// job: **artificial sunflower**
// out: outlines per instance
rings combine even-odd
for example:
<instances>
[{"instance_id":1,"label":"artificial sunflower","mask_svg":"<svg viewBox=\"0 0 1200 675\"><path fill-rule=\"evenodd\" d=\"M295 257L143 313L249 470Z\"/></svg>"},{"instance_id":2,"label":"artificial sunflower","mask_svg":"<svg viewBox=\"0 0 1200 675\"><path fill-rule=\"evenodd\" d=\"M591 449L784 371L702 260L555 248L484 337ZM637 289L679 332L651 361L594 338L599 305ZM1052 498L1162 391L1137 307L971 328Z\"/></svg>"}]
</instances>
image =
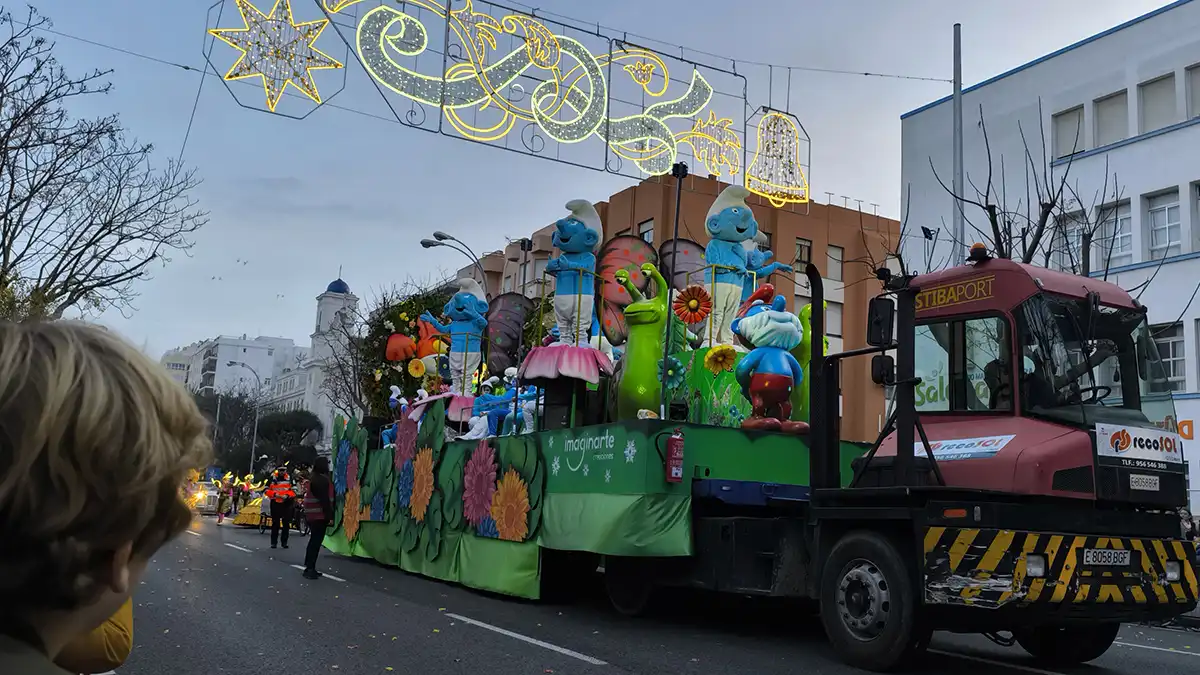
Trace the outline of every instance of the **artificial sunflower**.
<instances>
[{"instance_id":1,"label":"artificial sunflower","mask_svg":"<svg viewBox=\"0 0 1200 675\"><path fill-rule=\"evenodd\" d=\"M733 369L736 359L736 352L732 346L728 345L717 345L710 349L706 355L704 361L704 365L712 374L717 375L723 371L729 371Z\"/></svg>"},{"instance_id":2,"label":"artificial sunflower","mask_svg":"<svg viewBox=\"0 0 1200 675\"><path fill-rule=\"evenodd\" d=\"M426 373L426 367L423 361L419 359L411 359L408 364L408 371L409 375L415 378L422 378Z\"/></svg>"},{"instance_id":3,"label":"artificial sunflower","mask_svg":"<svg viewBox=\"0 0 1200 675\"><path fill-rule=\"evenodd\" d=\"M673 304L673 310L676 316L686 324L697 324L705 320L710 314L712 310L712 298L703 286L697 285L690 285L677 296Z\"/></svg>"},{"instance_id":4,"label":"artificial sunflower","mask_svg":"<svg viewBox=\"0 0 1200 675\"><path fill-rule=\"evenodd\" d=\"M410 506L413 518L418 522L423 522L430 502L434 485L434 478L433 474L434 464L431 448L423 448L417 453L414 463L413 485Z\"/></svg>"},{"instance_id":5,"label":"artificial sunflower","mask_svg":"<svg viewBox=\"0 0 1200 675\"><path fill-rule=\"evenodd\" d=\"M360 502L361 496L359 487L355 486L346 493L344 504L343 524L345 529L345 533L348 541L352 542L356 539L359 528L359 523L362 518L361 506Z\"/></svg>"},{"instance_id":6,"label":"artificial sunflower","mask_svg":"<svg viewBox=\"0 0 1200 675\"><path fill-rule=\"evenodd\" d=\"M515 469L509 468L500 480L492 499L491 515L499 534L500 539L518 542L524 541L528 534L528 515L530 508L527 486Z\"/></svg>"}]
</instances>

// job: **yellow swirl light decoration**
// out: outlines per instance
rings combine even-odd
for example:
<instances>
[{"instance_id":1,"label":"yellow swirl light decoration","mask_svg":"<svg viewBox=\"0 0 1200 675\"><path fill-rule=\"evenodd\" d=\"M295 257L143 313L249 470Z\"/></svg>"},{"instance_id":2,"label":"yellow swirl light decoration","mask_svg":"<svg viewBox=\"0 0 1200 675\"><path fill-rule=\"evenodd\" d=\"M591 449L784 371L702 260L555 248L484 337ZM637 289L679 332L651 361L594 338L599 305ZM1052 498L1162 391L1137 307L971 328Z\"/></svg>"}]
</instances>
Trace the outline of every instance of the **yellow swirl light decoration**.
<instances>
[{"instance_id":1,"label":"yellow swirl light decoration","mask_svg":"<svg viewBox=\"0 0 1200 675\"><path fill-rule=\"evenodd\" d=\"M473 2L448 14L443 6L431 0L407 0L410 4L447 18L450 29L463 45L464 61L448 67L443 76L430 76L411 69L396 61L395 55L414 59L429 49L429 30L417 19L392 6L380 6L364 14L354 36L359 57L371 76L384 87L401 96L420 103L441 108L454 130L468 139L486 142L498 141L510 133L518 120L535 123L540 131L559 144L574 144L599 135L619 157L633 161L643 172L653 175L668 173L677 156L679 142L709 143L714 149L705 162L719 169L720 147L727 153L740 146L740 141L731 144L719 128L714 136L694 127L680 140L665 122L672 118L694 119L710 101L714 90L699 72L694 70L688 91L678 99L658 101L637 115L610 119L607 108L609 86L603 68L610 62L621 62L625 73L655 99L665 95L670 79L666 64L652 51L628 47L595 56L579 41L555 34L536 18L513 13L498 20L474 11ZM547 76L530 94L528 108L514 103L501 93L532 68ZM500 33L523 37L525 47L492 59ZM491 108L499 112L500 120L479 126L466 120L461 111L467 109L482 111ZM560 119L566 107L573 111L567 119ZM661 83L653 76L661 72Z\"/></svg>"}]
</instances>

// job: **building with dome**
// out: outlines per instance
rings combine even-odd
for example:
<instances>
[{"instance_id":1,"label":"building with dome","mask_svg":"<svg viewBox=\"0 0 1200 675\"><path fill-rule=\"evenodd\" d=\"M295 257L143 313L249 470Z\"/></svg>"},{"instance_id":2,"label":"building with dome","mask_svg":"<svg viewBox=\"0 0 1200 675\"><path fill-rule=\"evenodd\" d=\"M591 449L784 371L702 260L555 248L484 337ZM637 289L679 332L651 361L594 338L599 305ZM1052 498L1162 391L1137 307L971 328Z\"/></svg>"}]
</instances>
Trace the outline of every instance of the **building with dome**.
<instances>
[{"instance_id":1,"label":"building with dome","mask_svg":"<svg viewBox=\"0 0 1200 675\"><path fill-rule=\"evenodd\" d=\"M334 416L356 412L339 410L326 383L327 372L336 371L337 355L345 353L349 343L348 339L358 308L358 299L344 280L339 277L328 284L324 292L317 296L314 327L308 346L296 345L293 339L261 336L253 338L222 335L168 351L160 360L178 381L203 394L261 392L263 410L309 410L320 419L326 432L318 444L318 449L327 450Z\"/></svg>"},{"instance_id":2,"label":"building with dome","mask_svg":"<svg viewBox=\"0 0 1200 675\"><path fill-rule=\"evenodd\" d=\"M339 414L350 416L359 412L340 409L347 404L337 393L337 387L327 386L326 377L337 377L338 365L346 363L348 359L336 357L347 353L358 307L358 299L344 280L339 277L328 284L324 292L316 297L317 310L309 347L298 349L292 361L275 372L270 386L266 388L264 405L276 410L308 410L319 418L325 430L317 449L327 450L334 417Z\"/></svg>"}]
</instances>

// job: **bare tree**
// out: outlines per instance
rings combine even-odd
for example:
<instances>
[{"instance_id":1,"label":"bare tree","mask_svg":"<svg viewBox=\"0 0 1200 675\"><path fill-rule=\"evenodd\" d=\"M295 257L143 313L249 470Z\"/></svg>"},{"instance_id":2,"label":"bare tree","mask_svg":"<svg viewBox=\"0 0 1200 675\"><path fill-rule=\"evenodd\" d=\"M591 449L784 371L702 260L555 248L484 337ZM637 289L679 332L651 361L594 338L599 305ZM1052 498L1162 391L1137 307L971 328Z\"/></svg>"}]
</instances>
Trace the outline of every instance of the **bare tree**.
<instances>
[{"instance_id":1,"label":"bare tree","mask_svg":"<svg viewBox=\"0 0 1200 675\"><path fill-rule=\"evenodd\" d=\"M1081 129L1077 127L1071 152L1065 156L1067 160L1057 171L1052 171L1052 158L1048 150L1040 97L1038 103L1039 148L1032 150L1024 127L1018 121L1018 129L1023 145L1022 161L1026 176L1026 192L1013 205L1008 201L1007 174L1005 157L994 158L982 105L979 110L979 121L985 149L987 170L985 180L980 184L969 175L965 178L974 194L957 194L942 180L930 157L930 166L941 187L956 200L955 208L963 209L964 222L988 244L996 257L1014 259L1027 264L1034 263L1041 255L1046 257L1054 242L1055 216L1061 213L1074 157L1079 147ZM982 214L984 222L978 225L967 212L978 213Z\"/></svg>"},{"instance_id":2,"label":"bare tree","mask_svg":"<svg viewBox=\"0 0 1200 675\"><path fill-rule=\"evenodd\" d=\"M1055 219L1054 243L1044 250L1043 264L1048 266L1054 261L1062 270L1083 276L1091 276L1095 261L1107 277L1114 255L1119 235L1118 207L1124 196L1116 175L1110 172L1107 157L1105 167L1105 179L1103 184L1086 202L1077 184L1066 183L1068 194Z\"/></svg>"},{"instance_id":3,"label":"bare tree","mask_svg":"<svg viewBox=\"0 0 1200 675\"><path fill-rule=\"evenodd\" d=\"M31 7L24 22L0 8L0 26L9 32L0 45L0 318L60 317L68 310L86 313L128 308L135 296L134 282L148 278L151 262L165 263L172 251L186 251L193 245L188 237L206 223L206 215L188 195L199 182L193 172L170 160L162 171L151 166L152 146L128 139L117 115L75 120L66 109L73 101L108 93L107 71L95 70L79 77L68 74L53 57L54 44L39 35L51 22Z\"/></svg>"}]
</instances>

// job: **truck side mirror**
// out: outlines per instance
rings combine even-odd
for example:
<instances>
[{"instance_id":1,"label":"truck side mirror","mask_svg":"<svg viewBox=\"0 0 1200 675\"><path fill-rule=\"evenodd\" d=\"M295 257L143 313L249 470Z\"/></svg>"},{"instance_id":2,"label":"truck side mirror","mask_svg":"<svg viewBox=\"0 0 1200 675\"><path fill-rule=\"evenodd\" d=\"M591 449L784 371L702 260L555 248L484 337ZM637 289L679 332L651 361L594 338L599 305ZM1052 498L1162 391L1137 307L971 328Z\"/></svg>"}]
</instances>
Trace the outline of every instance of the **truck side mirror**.
<instances>
[{"instance_id":1,"label":"truck side mirror","mask_svg":"<svg viewBox=\"0 0 1200 675\"><path fill-rule=\"evenodd\" d=\"M895 384L895 367L893 358L889 355L881 354L877 354L872 358L871 367L871 376L874 383L883 386L889 386Z\"/></svg>"},{"instance_id":2,"label":"truck side mirror","mask_svg":"<svg viewBox=\"0 0 1200 675\"><path fill-rule=\"evenodd\" d=\"M895 309L894 305L889 297L880 295L871 299L868 308L866 339L868 345L876 347L891 346L894 330Z\"/></svg>"}]
</instances>

